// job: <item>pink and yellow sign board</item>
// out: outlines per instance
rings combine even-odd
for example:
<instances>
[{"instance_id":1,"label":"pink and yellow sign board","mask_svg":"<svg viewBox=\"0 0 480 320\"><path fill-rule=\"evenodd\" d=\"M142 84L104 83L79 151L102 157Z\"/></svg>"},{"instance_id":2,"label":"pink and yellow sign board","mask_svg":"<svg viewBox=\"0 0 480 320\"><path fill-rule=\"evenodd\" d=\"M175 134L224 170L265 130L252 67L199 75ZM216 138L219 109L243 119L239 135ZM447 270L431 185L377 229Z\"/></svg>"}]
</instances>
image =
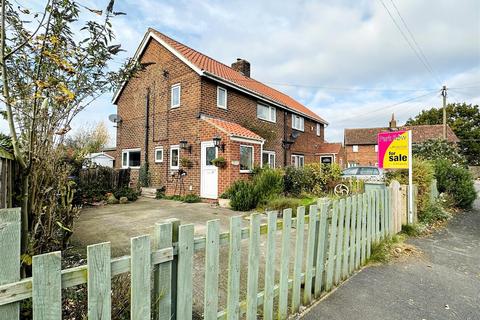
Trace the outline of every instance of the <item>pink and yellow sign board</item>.
<instances>
[{"instance_id":1,"label":"pink and yellow sign board","mask_svg":"<svg viewBox=\"0 0 480 320\"><path fill-rule=\"evenodd\" d=\"M409 153L409 136L408 131L396 131L392 132L383 132L378 134L378 164L379 168L390 169L408 169L409 167L410 156Z\"/></svg>"}]
</instances>

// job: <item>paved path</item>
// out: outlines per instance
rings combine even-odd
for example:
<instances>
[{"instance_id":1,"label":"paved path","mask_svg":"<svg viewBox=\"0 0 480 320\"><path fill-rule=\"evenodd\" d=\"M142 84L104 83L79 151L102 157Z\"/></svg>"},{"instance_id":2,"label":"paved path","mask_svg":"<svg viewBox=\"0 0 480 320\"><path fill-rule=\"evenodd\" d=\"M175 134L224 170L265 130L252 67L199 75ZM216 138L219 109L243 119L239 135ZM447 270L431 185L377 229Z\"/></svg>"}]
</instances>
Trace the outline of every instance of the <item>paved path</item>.
<instances>
[{"instance_id":1,"label":"paved path","mask_svg":"<svg viewBox=\"0 0 480 320\"><path fill-rule=\"evenodd\" d=\"M414 239L409 241L423 251L423 258L413 257L402 262L368 268L355 276L325 299L312 308L303 318L310 319L348 320L353 319L368 320L413 319L438 320L448 319L475 320L480 319L480 199L477 199L474 210L456 215L449 223L448 227L427 238ZM480 184L477 183L477 190L480 190Z\"/></svg>"}]
</instances>

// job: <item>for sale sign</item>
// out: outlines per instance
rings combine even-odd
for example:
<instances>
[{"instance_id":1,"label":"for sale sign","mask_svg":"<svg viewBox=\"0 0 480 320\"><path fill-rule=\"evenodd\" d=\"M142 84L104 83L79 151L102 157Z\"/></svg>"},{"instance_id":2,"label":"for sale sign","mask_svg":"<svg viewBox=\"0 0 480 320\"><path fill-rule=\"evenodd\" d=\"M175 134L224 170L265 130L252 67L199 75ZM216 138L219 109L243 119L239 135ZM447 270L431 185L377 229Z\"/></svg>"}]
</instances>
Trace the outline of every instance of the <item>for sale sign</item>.
<instances>
[{"instance_id":1,"label":"for sale sign","mask_svg":"<svg viewBox=\"0 0 480 320\"><path fill-rule=\"evenodd\" d=\"M409 131L396 131L394 132L383 132L378 134L378 162L379 168L390 169L408 169L409 167L410 156L409 151L409 137L410 139Z\"/></svg>"}]
</instances>

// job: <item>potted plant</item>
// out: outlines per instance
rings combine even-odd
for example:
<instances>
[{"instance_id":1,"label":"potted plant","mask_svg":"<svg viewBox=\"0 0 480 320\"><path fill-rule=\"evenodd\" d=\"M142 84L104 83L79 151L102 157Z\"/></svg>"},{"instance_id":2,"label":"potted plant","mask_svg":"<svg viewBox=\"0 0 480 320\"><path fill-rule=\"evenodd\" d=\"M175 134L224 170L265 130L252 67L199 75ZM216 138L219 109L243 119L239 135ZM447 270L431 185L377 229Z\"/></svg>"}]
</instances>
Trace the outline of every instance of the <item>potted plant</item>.
<instances>
[{"instance_id":1,"label":"potted plant","mask_svg":"<svg viewBox=\"0 0 480 320\"><path fill-rule=\"evenodd\" d=\"M227 164L225 158L223 157L220 157L216 158L211 161L213 165L214 165L219 168L225 168Z\"/></svg>"},{"instance_id":2,"label":"potted plant","mask_svg":"<svg viewBox=\"0 0 480 320\"><path fill-rule=\"evenodd\" d=\"M193 163L190 159L186 158L181 158L180 161L180 163L183 168L187 168L188 169L192 168L193 164Z\"/></svg>"}]
</instances>

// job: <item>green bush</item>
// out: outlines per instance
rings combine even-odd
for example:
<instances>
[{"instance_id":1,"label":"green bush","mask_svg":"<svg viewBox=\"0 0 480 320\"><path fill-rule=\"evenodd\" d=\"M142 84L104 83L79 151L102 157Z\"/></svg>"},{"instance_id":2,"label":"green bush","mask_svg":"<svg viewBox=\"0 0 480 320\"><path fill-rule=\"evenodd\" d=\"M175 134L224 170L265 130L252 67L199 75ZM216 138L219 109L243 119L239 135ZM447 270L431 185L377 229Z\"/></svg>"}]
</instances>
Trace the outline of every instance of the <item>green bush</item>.
<instances>
[{"instance_id":1,"label":"green bush","mask_svg":"<svg viewBox=\"0 0 480 320\"><path fill-rule=\"evenodd\" d=\"M138 198L139 194L135 189L128 187L121 187L123 188L119 188L113 191L113 196L114 194L115 198L120 199L121 197L125 197L130 201L136 201Z\"/></svg>"},{"instance_id":2,"label":"green bush","mask_svg":"<svg viewBox=\"0 0 480 320\"><path fill-rule=\"evenodd\" d=\"M320 196L328 192L334 182L339 180L341 175L341 168L336 164L326 165L328 164L311 163L313 164L308 164L303 168L287 167L285 171L284 184L284 188L286 193L293 196L298 196L304 193L312 194L318 196Z\"/></svg>"},{"instance_id":3,"label":"green bush","mask_svg":"<svg viewBox=\"0 0 480 320\"><path fill-rule=\"evenodd\" d=\"M157 189L156 190L156 194L155 198L157 199L161 199L165 198L166 187L164 186L161 187Z\"/></svg>"},{"instance_id":4,"label":"green bush","mask_svg":"<svg viewBox=\"0 0 480 320\"><path fill-rule=\"evenodd\" d=\"M285 209L292 208L292 216L294 217L296 216L297 208L301 206L306 206L306 212L308 214L309 206L316 203L316 199L312 198L299 198L283 197L279 197L271 200L265 205L262 207L267 211L276 211L281 212Z\"/></svg>"},{"instance_id":5,"label":"green bush","mask_svg":"<svg viewBox=\"0 0 480 320\"><path fill-rule=\"evenodd\" d=\"M274 197L280 196L283 192L283 172L278 169L264 168L253 176L254 191L258 200L261 201L265 201Z\"/></svg>"},{"instance_id":6,"label":"green bush","mask_svg":"<svg viewBox=\"0 0 480 320\"><path fill-rule=\"evenodd\" d=\"M466 166L467 160L463 155L459 153L456 144L452 142L448 142L442 139L438 139L434 140L427 140L426 142L419 144L414 144L412 147L413 156L426 160L446 159L455 164L462 166Z\"/></svg>"},{"instance_id":7,"label":"green bush","mask_svg":"<svg viewBox=\"0 0 480 320\"><path fill-rule=\"evenodd\" d=\"M419 221L425 224L430 224L434 223L438 221L444 221L450 218L450 214L443 209L439 203L432 203L427 206L423 212L419 217Z\"/></svg>"},{"instance_id":8,"label":"green bush","mask_svg":"<svg viewBox=\"0 0 480 320\"><path fill-rule=\"evenodd\" d=\"M419 219L422 215L427 208L430 204L430 197L431 185L434 178L434 166L428 161L417 158L414 158L412 166L413 172L413 182L418 188L418 198L417 196ZM389 171L387 174L387 180L389 181L394 179L400 182L400 184L408 184L408 170L397 170L393 171Z\"/></svg>"},{"instance_id":9,"label":"green bush","mask_svg":"<svg viewBox=\"0 0 480 320\"><path fill-rule=\"evenodd\" d=\"M228 193L230 196L231 201L230 204L233 209L239 211L248 211L256 207L258 203L258 200L253 183L249 181L237 180L232 186L229 190Z\"/></svg>"},{"instance_id":10,"label":"green bush","mask_svg":"<svg viewBox=\"0 0 480 320\"><path fill-rule=\"evenodd\" d=\"M473 179L470 172L466 168L453 164L447 160L439 159L434 162L435 174L437 181L437 187L439 192L444 192L450 195L454 202L454 206L459 208L466 209L471 208L471 207L477 196L474 186Z\"/></svg>"},{"instance_id":11,"label":"green bush","mask_svg":"<svg viewBox=\"0 0 480 320\"><path fill-rule=\"evenodd\" d=\"M186 203L194 203L201 202L201 198L197 195L193 194L189 194L185 196L184 196L182 201Z\"/></svg>"}]
</instances>

